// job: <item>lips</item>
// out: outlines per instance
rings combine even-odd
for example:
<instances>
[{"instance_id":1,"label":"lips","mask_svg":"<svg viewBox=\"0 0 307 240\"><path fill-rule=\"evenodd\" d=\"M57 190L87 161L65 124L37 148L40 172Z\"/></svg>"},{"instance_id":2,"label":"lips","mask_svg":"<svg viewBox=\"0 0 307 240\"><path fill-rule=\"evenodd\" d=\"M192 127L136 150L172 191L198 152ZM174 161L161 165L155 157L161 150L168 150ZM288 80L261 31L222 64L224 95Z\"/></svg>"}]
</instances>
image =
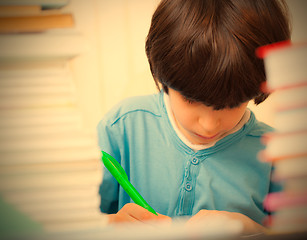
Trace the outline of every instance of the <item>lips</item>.
<instances>
[{"instance_id":1,"label":"lips","mask_svg":"<svg viewBox=\"0 0 307 240\"><path fill-rule=\"evenodd\" d=\"M212 136L208 137L203 136L198 134L194 134L197 136L201 138L206 140L210 140L215 138L220 134L216 134Z\"/></svg>"}]
</instances>

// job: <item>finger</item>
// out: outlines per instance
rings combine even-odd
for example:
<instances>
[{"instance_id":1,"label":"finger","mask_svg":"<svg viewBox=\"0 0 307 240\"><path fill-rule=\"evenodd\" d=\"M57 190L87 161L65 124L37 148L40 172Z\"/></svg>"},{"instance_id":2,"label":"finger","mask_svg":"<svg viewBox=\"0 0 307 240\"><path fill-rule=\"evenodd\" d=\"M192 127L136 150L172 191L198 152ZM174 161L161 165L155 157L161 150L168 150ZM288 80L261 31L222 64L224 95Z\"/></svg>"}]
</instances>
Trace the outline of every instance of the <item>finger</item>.
<instances>
[{"instance_id":1,"label":"finger","mask_svg":"<svg viewBox=\"0 0 307 240\"><path fill-rule=\"evenodd\" d=\"M138 222L138 220L128 214L127 214L123 212L119 212L116 214L109 214L108 219L108 224L120 223L131 222Z\"/></svg>"},{"instance_id":2,"label":"finger","mask_svg":"<svg viewBox=\"0 0 307 240\"><path fill-rule=\"evenodd\" d=\"M168 216L157 213L158 215L159 220L165 221L166 222L170 222L171 223L172 222L172 218Z\"/></svg>"},{"instance_id":3,"label":"finger","mask_svg":"<svg viewBox=\"0 0 307 240\"><path fill-rule=\"evenodd\" d=\"M128 203L130 204L126 204L123 208L123 211L127 212L129 215L137 220L142 222L155 221L161 221L170 222L172 221L171 218L165 215L160 214L156 215L150 212L146 209L138 205L133 203Z\"/></svg>"},{"instance_id":4,"label":"finger","mask_svg":"<svg viewBox=\"0 0 307 240\"><path fill-rule=\"evenodd\" d=\"M203 220L207 218L208 216L209 218L211 213L213 213L209 210L207 210L203 209L193 216L187 221L185 225L188 227L201 220Z\"/></svg>"},{"instance_id":5,"label":"finger","mask_svg":"<svg viewBox=\"0 0 307 240\"><path fill-rule=\"evenodd\" d=\"M136 204L129 204L126 206L129 214L136 219L140 221L145 221L157 219L160 217L150 212L146 209Z\"/></svg>"},{"instance_id":6,"label":"finger","mask_svg":"<svg viewBox=\"0 0 307 240\"><path fill-rule=\"evenodd\" d=\"M172 221L173 220L169 217L161 214L156 215L150 212L144 208L134 203L128 203L122 207L117 214L109 215L109 223L131 222L139 222L149 224L154 221L162 221L166 223L171 223Z\"/></svg>"},{"instance_id":7,"label":"finger","mask_svg":"<svg viewBox=\"0 0 307 240\"><path fill-rule=\"evenodd\" d=\"M156 216L148 211L142 207L136 204L132 203L127 203L129 204L126 204L120 209L116 215L117 216L111 216L110 218L111 222L113 219L120 221L125 221L129 220L131 221L132 219L136 221L140 221L150 219L154 216Z\"/></svg>"}]
</instances>

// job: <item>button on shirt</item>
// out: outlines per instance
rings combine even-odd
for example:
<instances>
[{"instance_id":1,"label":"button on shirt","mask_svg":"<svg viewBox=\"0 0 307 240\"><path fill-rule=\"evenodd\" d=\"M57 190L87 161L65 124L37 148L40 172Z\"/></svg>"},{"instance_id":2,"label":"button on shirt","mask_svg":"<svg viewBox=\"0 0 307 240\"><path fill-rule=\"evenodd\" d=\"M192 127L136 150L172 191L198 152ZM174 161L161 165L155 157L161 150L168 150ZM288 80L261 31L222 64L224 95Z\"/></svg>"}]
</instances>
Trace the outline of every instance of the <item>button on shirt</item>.
<instances>
[{"instance_id":1,"label":"button on shirt","mask_svg":"<svg viewBox=\"0 0 307 240\"><path fill-rule=\"evenodd\" d=\"M197 165L199 162L197 158L195 157L194 157L191 162L192 164Z\"/></svg>"},{"instance_id":2,"label":"button on shirt","mask_svg":"<svg viewBox=\"0 0 307 240\"><path fill-rule=\"evenodd\" d=\"M196 152L185 144L177 135L170 122L163 99L163 91L158 94L131 98L117 104L100 122L97 128L100 148L114 157L122 166L126 172L130 181L145 199L157 212L171 217L180 216L189 216L194 215L202 209L231 211L243 213L260 224L267 213L263 208L264 197L271 191L275 191L278 187L273 185L270 179L272 168L270 164L261 162L257 159L258 152L264 148L260 141L261 136L272 129L268 126L256 120L254 114L250 111L250 117L247 123L239 130L220 140L213 146ZM115 213L127 203L132 202L130 198L106 169L104 169L103 180L99 190L101 197L101 211L107 213Z\"/></svg>"}]
</instances>

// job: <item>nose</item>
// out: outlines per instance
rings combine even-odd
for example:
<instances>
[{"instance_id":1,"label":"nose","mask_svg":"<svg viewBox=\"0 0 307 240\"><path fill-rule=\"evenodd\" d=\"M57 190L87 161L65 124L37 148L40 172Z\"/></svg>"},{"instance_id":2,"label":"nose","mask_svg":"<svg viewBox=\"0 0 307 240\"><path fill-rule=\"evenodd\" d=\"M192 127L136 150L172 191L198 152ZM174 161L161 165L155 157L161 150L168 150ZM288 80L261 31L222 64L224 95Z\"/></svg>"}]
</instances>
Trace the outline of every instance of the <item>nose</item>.
<instances>
[{"instance_id":1,"label":"nose","mask_svg":"<svg viewBox=\"0 0 307 240\"><path fill-rule=\"evenodd\" d=\"M199 123L206 134L210 135L211 136L216 134L221 123L221 120L219 116L212 111L213 112L208 113L208 112L203 115L199 117Z\"/></svg>"}]
</instances>

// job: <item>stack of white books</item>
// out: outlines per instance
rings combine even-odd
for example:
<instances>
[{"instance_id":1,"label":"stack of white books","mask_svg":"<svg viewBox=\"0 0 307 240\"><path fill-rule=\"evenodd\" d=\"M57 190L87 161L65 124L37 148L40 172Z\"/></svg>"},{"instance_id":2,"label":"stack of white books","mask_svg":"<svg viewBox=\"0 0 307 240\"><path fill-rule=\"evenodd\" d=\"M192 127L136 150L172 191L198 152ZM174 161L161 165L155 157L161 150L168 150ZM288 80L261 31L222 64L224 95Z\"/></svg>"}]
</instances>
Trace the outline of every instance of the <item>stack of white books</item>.
<instances>
[{"instance_id":1,"label":"stack of white books","mask_svg":"<svg viewBox=\"0 0 307 240\"><path fill-rule=\"evenodd\" d=\"M71 67L71 61L86 51L86 42L82 35L77 32L72 28L60 29L54 27L36 31L24 29L19 33L15 30L0 35L0 195L1 199L36 222L40 224L45 231L55 231L86 228L99 225L103 219L99 209L100 199L98 191L102 178L102 170L99 149L97 145L96 137L86 132L82 115L78 107L77 91ZM16 12L17 20L21 18L33 17L31 12ZM11 6L8 18L15 17L15 11L21 6ZM41 14L50 17L54 12ZM56 15L61 15L61 10L57 9ZM39 17L41 13L32 13ZM62 22L56 22L60 26ZM5 218L10 216L0 216Z\"/></svg>"},{"instance_id":2,"label":"stack of white books","mask_svg":"<svg viewBox=\"0 0 307 240\"><path fill-rule=\"evenodd\" d=\"M266 148L261 154L261 159L265 161L272 161L275 169L272 176L273 180L281 184L283 188L281 192L271 193L266 198L264 204L267 209L273 213L269 225L273 231L282 232L289 232L306 231L307 221L307 121L307 69L306 65L307 59L307 42L291 44L288 42L285 42L263 47L259 52L264 59L267 77L267 90L274 91L275 99L275 120L276 132L265 136Z\"/></svg>"}]
</instances>

